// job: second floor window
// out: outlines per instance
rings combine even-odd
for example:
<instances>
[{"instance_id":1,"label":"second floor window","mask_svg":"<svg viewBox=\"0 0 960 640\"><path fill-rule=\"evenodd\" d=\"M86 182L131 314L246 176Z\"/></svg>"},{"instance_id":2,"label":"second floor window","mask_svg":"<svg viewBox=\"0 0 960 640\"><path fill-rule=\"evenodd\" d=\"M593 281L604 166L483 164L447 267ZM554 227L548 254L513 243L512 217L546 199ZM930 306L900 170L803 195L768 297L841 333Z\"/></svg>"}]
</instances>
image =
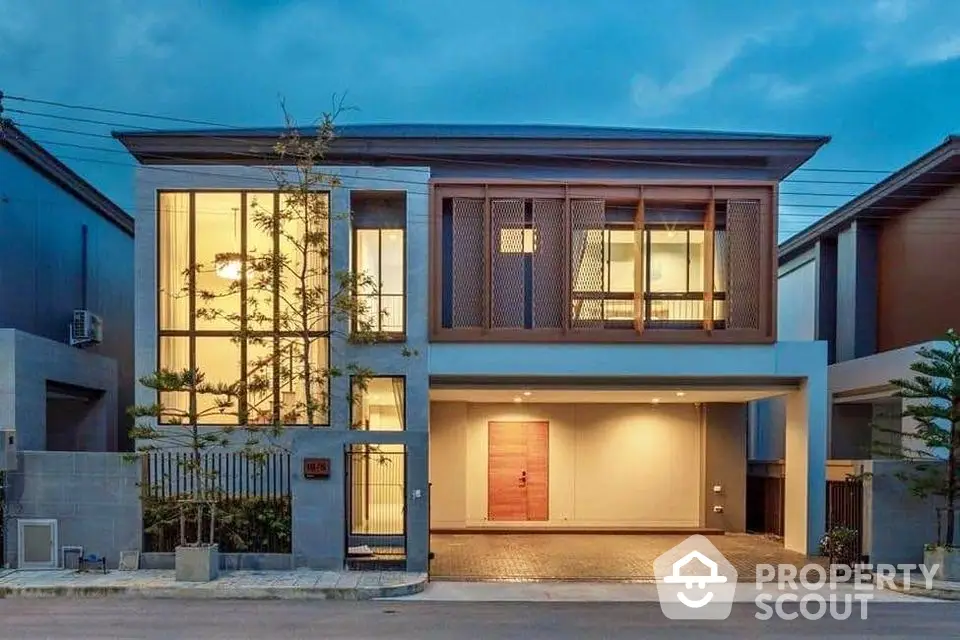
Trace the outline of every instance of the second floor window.
<instances>
[{"instance_id":1,"label":"second floor window","mask_svg":"<svg viewBox=\"0 0 960 640\"><path fill-rule=\"evenodd\" d=\"M353 252L353 270L361 280L358 293L357 307L353 325L353 331L376 334L385 339L404 337L405 332L406 302L405 290L406 267L405 192L356 192L352 194Z\"/></svg>"}]
</instances>

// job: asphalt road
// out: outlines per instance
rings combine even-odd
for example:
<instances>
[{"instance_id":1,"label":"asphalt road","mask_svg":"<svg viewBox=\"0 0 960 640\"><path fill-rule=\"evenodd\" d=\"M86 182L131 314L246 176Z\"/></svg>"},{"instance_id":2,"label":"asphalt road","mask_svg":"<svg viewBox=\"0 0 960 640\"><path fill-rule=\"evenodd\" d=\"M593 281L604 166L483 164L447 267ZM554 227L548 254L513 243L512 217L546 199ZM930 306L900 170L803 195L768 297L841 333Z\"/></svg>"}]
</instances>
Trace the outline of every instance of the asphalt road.
<instances>
[{"instance_id":1,"label":"asphalt road","mask_svg":"<svg viewBox=\"0 0 960 640\"><path fill-rule=\"evenodd\" d=\"M960 627L960 603L874 603L869 606L868 619L832 620L756 621L754 606L737 605L730 619L720 622L683 623L666 621L656 603L442 603L436 602L232 601L156 600L111 597L102 599L0 599L0 638L221 638L235 640L242 638L369 638L409 639L546 638L556 639L611 638L742 638L746 637L849 638L875 637L892 638L955 638Z\"/></svg>"}]
</instances>

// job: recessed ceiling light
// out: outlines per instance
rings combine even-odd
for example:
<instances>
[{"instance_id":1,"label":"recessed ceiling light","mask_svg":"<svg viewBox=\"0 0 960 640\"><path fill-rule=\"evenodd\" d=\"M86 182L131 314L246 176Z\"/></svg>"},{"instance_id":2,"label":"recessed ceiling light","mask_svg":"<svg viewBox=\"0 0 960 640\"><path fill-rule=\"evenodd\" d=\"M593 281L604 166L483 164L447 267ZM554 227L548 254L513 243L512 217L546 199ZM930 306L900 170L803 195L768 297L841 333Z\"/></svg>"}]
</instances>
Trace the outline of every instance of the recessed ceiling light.
<instances>
[{"instance_id":1,"label":"recessed ceiling light","mask_svg":"<svg viewBox=\"0 0 960 640\"><path fill-rule=\"evenodd\" d=\"M522 398L518 396L519 397L514 397L513 402L517 403L521 403L522 402Z\"/></svg>"},{"instance_id":2,"label":"recessed ceiling light","mask_svg":"<svg viewBox=\"0 0 960 640\"><path fill-rule=\"evenodd\" d=\"M676 392L676 394L677 397L683 397L686 395L685 392L681 391Z\"/></svg>"},{"instance_id":3,"label":"recessed ceiling light","mask_svg":"<svg viewBox=\"0 0 960 640\"><path fill-rule=\"evenodd\" d=\"M657 404L660 402L660 398L656 397L654 399L653 397L651 401L653 404Z\"/></svg>"},{"instance_id":4,"label":"recessed ceiling light","mask_svg":"<svg viewBox=\"0 0 960 640\"><path fill-rule=\"evenodd\" d=\"M532 395L532 392L530 391L524 391L522 395L528 397Z\"/></svg>"}]
</instances>

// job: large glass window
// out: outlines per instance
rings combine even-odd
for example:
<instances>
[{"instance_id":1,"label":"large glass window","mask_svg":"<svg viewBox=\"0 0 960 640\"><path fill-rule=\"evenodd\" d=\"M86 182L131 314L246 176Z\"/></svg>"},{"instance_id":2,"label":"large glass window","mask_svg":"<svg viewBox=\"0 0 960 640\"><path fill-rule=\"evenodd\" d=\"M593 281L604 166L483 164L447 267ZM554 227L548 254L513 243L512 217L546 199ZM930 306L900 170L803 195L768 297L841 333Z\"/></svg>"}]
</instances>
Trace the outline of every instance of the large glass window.
<instances>
[{"instance_id":1,"label":"large glass window","mask_svg":"<svg viewBox=\"0 0 960 640\"><path fill-rule=\"evenodd\" d=\"M180 370L196 367L210 384L235 385L240 397L237 406L217 408L211 394L180 394L159 399L167 406L200 412L203 424L235 424L245 412L250 424L327 424L328 352L326 285L328 278L328 194L318 193L303 197L267 192L165 192L160 194L158 227L159 345L158 363L161 368Z\"/></svg>"},{"instance_id":2,"label":"large glass window","mask_svg":"<svg viewBox=\"0 0 960 640\"><path fill-rule=\"evenodd\" d=\"M351 425L353 429L380 431L401 431L405 429L405 377L372 377L363 379L353 378L352 383L352 412Z\"/></svg>"},{"instance_id":3,"label":"large glass window","mask_svg":"<svg viewBox=\"0 0 960 640\"><path fill-rule=\"evenodd\" d=\"M353 329L357 333L372 333L387 339L402 339L405 333L406 223L406 193L402 191L359 191L351 191L351 206L353 231L352 252L353 270L359 280Z\"/></svg>"}]
</instances>

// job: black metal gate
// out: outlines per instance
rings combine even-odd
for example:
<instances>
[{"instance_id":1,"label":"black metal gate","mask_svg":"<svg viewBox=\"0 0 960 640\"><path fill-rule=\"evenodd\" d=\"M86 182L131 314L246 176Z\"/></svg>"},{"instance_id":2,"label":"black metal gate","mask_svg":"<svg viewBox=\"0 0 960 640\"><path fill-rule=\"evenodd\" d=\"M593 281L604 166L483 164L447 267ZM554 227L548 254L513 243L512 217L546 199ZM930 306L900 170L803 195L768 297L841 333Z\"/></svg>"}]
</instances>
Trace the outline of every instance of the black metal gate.
<instances>
[{"instance_id":1,"label":"black metal gate","mask_svg":"<svg viewBox=\"0 0 960 640\"><path fill-rule=\"evenodd\" d=\"M348 563L356 565L358 561L376 562L380 560L403 561L406 556L407 526L406 515L406 452L403 445L377 444L355 444L347 447L345 459L345 532Z\"/></svg>"},{"instance_id":2,"label":"black metal gate","mask_svg":"<svg viewBox=\"0 0 960 640\"><path fill-rule=\"evenodd\" d=\"M829 530L836 527L845 527L856 531L854 557L858 559L862 558L863 540L862 526L863 512L863 482L859 479L846 479L848 480L827 481L826 512L826 529Z\"/></svg>"}]
</instances>

